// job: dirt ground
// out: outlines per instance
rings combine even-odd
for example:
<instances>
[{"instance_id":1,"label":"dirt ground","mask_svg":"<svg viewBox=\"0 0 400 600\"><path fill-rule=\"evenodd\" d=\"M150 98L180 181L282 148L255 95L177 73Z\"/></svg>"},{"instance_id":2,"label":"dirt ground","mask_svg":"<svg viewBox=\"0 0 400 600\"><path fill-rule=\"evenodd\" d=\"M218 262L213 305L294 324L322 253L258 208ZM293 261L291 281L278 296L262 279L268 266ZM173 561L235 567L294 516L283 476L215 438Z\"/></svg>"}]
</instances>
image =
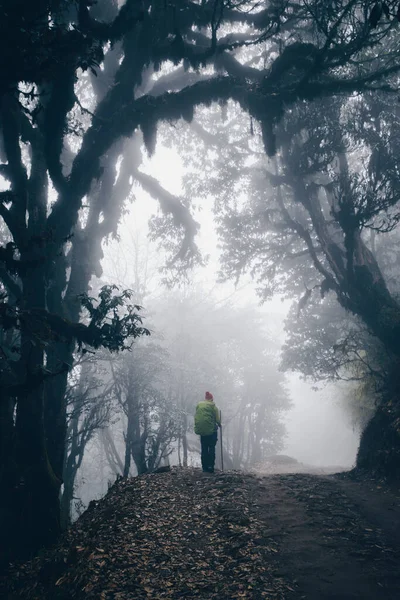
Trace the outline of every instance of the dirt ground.
<instances>
[{"instance_id":1,"label":"dirt ground","mask_svg":"<svg viewBox=\"0 0 400 600\"><path fill-rule=\"evenodd\" d=\"M310 600L400 599L400 496L373 483L358 482L332 477L301 474L287 475L273 475L259 480L260 489L256 492L259 514L268 528L266 533L279 543L279 556L276 560L276 574L291 582L294 590L292 597Z\"/></svg>"},{"instance_id":2,"label":"dirt ground","mask_svg":"<svg viewBox=\"0 0 400 600\"><path fill-rule=\"evenodd\" d=\"M195 469L175 469L167 473L119 481L104 499L90 508L56 547L30 563L13 567L0 586L0 598L50 600L85 598L122 600L199 598L204 600L263 599L348 600L352 599L397 600L400 596L400 493L373 481L354 481L342 476L291 473L263 475L228 472L206 475Z\"/></svg>"}]
</instances>

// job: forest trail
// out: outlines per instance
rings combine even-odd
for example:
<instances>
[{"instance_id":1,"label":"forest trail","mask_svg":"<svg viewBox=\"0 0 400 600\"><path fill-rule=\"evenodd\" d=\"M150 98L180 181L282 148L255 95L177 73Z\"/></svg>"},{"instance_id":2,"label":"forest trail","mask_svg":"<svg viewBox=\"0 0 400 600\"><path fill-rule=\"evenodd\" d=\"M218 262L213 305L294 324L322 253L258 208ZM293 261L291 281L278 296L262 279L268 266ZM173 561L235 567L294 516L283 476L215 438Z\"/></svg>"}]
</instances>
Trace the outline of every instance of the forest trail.
<instances>
[{"instance_id":1,"label":"forest trail","mask_svg":"<svg viewBox=\"0 0 400 600\"><path fill-rule=\"evenodd\" d=\"M1 596L10 600L16 598L52 600L89 598L99 600L181 599L232 600L237 598L326 600L331 599L398 599L400 586L400 516L399 495L369 482L358 483L341 478L303 474L287 474L263 476L233 472L206 475L195 469L172 469L170 473L154 474L117 482L103 500L92 504L56 548L36 560L14 569Z\"/></svg>"}]
</instances>

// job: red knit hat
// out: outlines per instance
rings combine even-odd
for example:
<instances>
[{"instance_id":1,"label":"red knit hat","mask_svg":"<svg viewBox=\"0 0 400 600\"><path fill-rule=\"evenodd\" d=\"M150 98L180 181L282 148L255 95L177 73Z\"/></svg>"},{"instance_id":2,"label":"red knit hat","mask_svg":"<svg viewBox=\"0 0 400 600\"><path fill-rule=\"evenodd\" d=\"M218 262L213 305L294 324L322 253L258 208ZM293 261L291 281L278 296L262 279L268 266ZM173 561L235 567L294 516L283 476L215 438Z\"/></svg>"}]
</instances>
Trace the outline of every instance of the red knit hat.
<instances>
[{"instance_id":1,"label":"red knit hat","mask_svg":"<svg viewBox=\"0 0 400 600\"><path fill-rule=\"evenodd\" d=\"M213 396L210 392L206 391L205 394L205 399L208 400L213 400Z\"/></svg>"}]
</instances>

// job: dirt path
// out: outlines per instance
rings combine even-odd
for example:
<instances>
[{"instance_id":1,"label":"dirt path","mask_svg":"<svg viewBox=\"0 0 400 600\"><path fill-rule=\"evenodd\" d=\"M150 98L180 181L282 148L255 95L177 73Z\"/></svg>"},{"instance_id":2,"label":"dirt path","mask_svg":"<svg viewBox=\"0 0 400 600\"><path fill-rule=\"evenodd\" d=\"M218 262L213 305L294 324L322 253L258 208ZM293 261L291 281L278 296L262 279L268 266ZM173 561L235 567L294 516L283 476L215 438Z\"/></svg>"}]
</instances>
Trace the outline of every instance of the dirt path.
<instances>
[{"instance_id":1,"label":"dirt path","mask_svg":"<svg viewBox=\"0 0 400 600\"><path fill-rule=\"evenodd\" d=\"M398 497L389 493L385 494L369 485L323 477L303 475L275 475L260 480L261 489L257 492L255 500L266 527L266 535L272 536L279 543L279 555L276 559L276 574L292 582L295 590L292 597L310 600L356 599L398 599L400 595L400 509Z\"/></svg>"},{"instance_id":2,"label":"dirt path","mask_svg":"<svg viewBox=\"0 0 400 600\"><path fill-rule=\"evenodd\" d=\"M100 600L175 600L179 599L318 600L397 600L400 596L400 510L398 497L372 483L357 483L332 477L301 474L272 475L265 477L234 472L205 475L195 469L173 469L172 472L119 481L102 501L94 504L74 526L57 547L32 562L14 568L0 584L0 597L8 599L43 600L91 599Z\"/></svg>"}]
</instances>

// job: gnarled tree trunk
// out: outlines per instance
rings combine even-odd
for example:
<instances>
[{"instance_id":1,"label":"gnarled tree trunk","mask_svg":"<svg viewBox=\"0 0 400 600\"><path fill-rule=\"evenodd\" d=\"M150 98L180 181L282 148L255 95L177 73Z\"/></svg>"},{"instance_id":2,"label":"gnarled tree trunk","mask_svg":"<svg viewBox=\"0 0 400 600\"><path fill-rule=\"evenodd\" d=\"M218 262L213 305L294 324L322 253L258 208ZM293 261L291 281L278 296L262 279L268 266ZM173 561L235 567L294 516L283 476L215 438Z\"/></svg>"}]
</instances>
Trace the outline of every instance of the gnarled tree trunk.
<instances>
[{"instance_id":1,"label":"gnarled tree trunk","mask_svg":"<svg viewBox=\"0 0 400 600\"><path fill-rule=\"evenodd\" d=\"M27 388L18 397L15 429L16 441L16 461L18 469L18 509L15 513L16 539L24 553L32 553L42 546L55 540L60 532L60 517L59 496L61 481L54 472L50 463L47 450L44 421L44 382L29 384L39 378L44 367L44 351L39 341L42 336L41 326L30 319L28 323L23 323L21 333L21 359L26 369ZM24 300L24 309L45 309L45 280L43 266L32 270L23 280Z\"/></svg>"}]
</instances>

